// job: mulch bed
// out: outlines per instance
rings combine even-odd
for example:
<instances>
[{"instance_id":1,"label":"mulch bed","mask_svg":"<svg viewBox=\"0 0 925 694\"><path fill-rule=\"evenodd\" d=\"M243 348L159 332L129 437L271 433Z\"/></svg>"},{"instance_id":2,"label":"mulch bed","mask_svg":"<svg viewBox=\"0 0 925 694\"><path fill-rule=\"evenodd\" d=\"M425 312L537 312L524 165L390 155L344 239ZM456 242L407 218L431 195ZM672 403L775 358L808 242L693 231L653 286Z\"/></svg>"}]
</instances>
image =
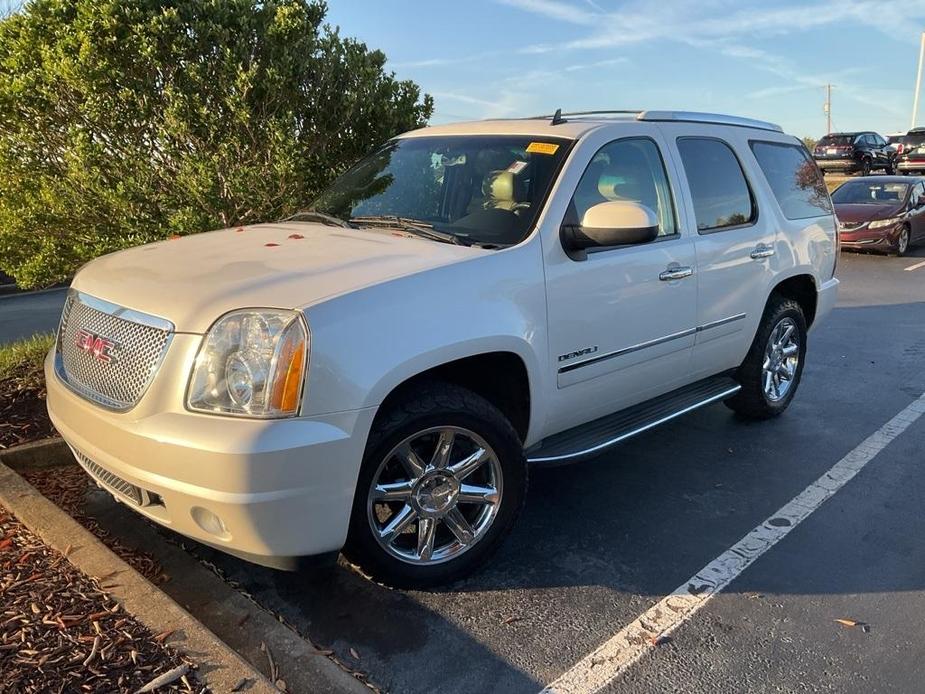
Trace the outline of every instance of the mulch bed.
<instances>
[{"instance_id":1,"label":"mulch bed","mask_svg":"<svg viewBox=\"0 0 925 694\"><path fill-rule=\"evenodd\" d=\"M56 436L55 431L48 416L45 401L45 384L24 386L19 379L0 379L0 450L14 446Z\"/></svg>"},{"instance_id":2,"label":"mulch bed","mask_svg":"<svg viewBox=\"0 0 925 694\"><path fill-rule=\"evenodd\" d=\"M151 582L157 585L168 580L159 563L146 553L129 547L118 540L93 517L85 515L84 508L86 494L95 488L95 484L87 474L77 464L29 470L19 473L37 490L97 537L113 552Z\"/></svg>"},{"instance_id":3,"label":"mulch bed","mask_svg":"<svg viewBox=\"0 0 925 694\"><path fill-rule=\"evenodd\" d=\"M94 580L81 573L69 563L64 555L48 547L4 509L0 508L0 690L27 694L45 692L201 692L206 691L191 672L192 662L163 644L170 633L155 635L125 612L104 589L118 579L117 575Z\"/></svg>"}]
</instances>

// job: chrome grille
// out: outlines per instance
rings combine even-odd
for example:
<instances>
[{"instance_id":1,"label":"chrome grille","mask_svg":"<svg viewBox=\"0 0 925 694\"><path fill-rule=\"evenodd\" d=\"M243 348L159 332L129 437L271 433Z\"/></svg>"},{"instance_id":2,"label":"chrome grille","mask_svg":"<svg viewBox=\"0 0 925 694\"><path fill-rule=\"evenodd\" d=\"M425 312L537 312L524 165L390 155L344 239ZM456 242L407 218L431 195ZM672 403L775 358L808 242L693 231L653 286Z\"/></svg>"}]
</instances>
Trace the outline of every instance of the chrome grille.
<instances>
[{"instance_id":1,"label":"chrome grille","mask_svg":"<svg viewBox=\"0 0 925 694\"><path fill-rule=\"evenodd\" d=\"M88 474L111 491L119 494L139 506L143 505L144 501L141 489L105 469L78 451L72 448L73 453L80 464Z\"/></svg>"},{"instance_id":2,"label":"chrome grille","mask_svg":"<svg viewBox=\"0 0 925 694\"><path fill-rule=\"evenodd\" d=\"M127 410L137 403L155 375L172 336L173 326L168 321L110 304L78 292L72 291L66 300L59 331L57 350L56 367L59 377L78 394L110 409ZM78 346L78 331L112 341L111 360L107 362L89 351Z\"/></svg>"}]
</instances>

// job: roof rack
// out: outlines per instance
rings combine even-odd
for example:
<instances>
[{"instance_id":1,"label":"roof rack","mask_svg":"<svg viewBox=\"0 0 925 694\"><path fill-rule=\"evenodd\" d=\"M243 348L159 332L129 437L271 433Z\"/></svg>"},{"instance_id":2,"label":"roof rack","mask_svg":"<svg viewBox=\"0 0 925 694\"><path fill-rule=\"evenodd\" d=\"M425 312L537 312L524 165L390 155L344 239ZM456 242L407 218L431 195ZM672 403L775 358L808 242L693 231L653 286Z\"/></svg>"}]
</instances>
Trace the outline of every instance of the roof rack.
<instances>
[{"instance_id":1,"label":"roof rack","mask_svg":"<svg viewBox=\"0 0 925 694\"><path fill-rule=\"evenodd\" d=\"M770 122L748 118L722 114L681 111L611 110L599 110L572 112L563 112L559 108L554 115L535 116L534 119L552 119L553 126L565 122L565 117L580 117L584 116L605 117L619 117L634 116L637 120L646 121L667 121L708 123L760 129L779 132L783 132L781 126Z\"/></svg>"}]
</instances>

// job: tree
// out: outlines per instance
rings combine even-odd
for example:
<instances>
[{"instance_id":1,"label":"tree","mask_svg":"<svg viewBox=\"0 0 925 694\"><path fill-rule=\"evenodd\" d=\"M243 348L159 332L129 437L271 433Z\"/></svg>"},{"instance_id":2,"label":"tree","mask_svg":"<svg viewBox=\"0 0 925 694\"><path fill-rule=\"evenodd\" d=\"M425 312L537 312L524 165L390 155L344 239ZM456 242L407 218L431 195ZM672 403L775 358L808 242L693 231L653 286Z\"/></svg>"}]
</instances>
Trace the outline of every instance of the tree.
<instances>
[{"instance_id":1,"label":"tree","mask_svg":"<svg viewBox=\"0 0 925 694\"><path fill-rule=\"evenodd\" d=\"M814 150L817 143L817 140L810 136L805 136L802 138L802 142L809 152L812 153Z\"/></svg>"},{"instance_id":2,"label":"tree","mask_svg":"<svg viewBox=\"0 0 925 694\"><path fill-rule=\"evenodd\" d=\"M63 280L87 260L107 252L179 234L276 219L304 208L336 174L393 135L426 124L434 103L418 86L384 71L386 56L324 24L327 5L318 0L35 0L0 21L0 266L27 288Z\"/></svg>"}]
</instances>

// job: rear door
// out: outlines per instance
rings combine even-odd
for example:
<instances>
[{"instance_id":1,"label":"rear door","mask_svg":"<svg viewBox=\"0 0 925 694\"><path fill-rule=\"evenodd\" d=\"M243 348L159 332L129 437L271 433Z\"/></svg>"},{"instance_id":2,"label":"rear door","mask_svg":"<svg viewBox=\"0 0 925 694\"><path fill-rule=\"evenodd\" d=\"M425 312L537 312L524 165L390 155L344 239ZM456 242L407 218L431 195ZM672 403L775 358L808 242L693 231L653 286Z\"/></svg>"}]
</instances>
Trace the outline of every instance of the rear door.
<instances>
[{"instance_id":1,"label":"rear door","mask_svg":"<svg viewBox=\"0 0 925 694\"><path fill-rule=\"evenodd\" d=\"M925 241L925 183L919 182L914 185L910 194L909 209L908 213L910 221L911 240L917 243Z\"/></svg>"},{"instance_id":2,"label":"rear door","mask_svg":"<svg viewBox=\"0 0 925 694\"><path fill-rule=\"evenodd\" d=\"M695 346L692 363L694 377L708 376L738 365L750 345L763 311L768 286L776 274L776 236L773 218L762 214L739 152L747 152L746 130L741 128L705 128L681 123L662 126L671 134L671 142L684 173L685 198L696 225L695 245L699 278L699 290Z\"/></svg>"}]
</instances>

